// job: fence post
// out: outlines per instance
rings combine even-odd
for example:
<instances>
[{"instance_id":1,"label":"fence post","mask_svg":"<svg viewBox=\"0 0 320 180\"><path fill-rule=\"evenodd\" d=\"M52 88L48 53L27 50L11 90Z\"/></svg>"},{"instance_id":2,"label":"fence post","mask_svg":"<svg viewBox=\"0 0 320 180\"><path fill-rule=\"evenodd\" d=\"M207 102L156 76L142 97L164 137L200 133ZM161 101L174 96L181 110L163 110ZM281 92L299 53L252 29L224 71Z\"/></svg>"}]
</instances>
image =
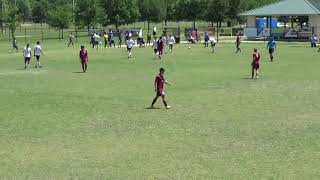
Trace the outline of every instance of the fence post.
<instances>
[{"instance_id":1,"label":"fence post","mask_svg":"<svg viewBox=\"0 0 320 180\"><path fill-rule=\"evenodd\" d=\"M25 43L27 43L27 29L25 27Z\"/></svg>"},{"instance_id":2,"label":"fence post","mask_svg":"<svg viewBox=\"0 0 320 180\"><path fill-rule=\"evenodd\" d=\"M76 37L75 35L76 39L76 42L78 42L78 32L76 27L75 29L75 33Z\"/></svg>"},{"instance_id":3,"label":"fence post","mask_svg":"<svg viewBox=\"0 0 320 180\"><path fill-rule=\"evenodd\" d=\"M41 35L42 39L41 37L42 41L42 43L44 39L43 32L43 27L41 27Z\"/></svg>"}]
</instances>

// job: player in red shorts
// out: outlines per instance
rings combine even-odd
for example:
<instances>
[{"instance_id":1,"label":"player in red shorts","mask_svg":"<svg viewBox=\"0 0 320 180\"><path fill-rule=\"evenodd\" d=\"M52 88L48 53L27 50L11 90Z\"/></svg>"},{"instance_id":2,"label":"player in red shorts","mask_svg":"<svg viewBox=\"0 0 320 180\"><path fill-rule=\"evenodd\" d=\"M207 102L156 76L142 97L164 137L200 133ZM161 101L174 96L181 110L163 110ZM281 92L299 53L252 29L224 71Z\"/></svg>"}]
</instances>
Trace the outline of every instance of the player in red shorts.
<instances>
[{"instance_id":1,"label":"player in red shorts","mask_svg":"<svg viewBox=\"0 0 320 180\"><path fill-rule=\"evenodd\" d=\"M156 76L154 85L155 87L156 97L154 99L150 108L153 109L154 107L154 105L157 101L159 97L162 97L163 102L166 108L169 109L172 107L170 106L168 106L166 101L165 101L164 84L170 85L172 84L170 84L165 80L164 76L165 70L164 68L160 68L160 74Z\"/></svg>"},{"instance_id":2,"label":"player in red shorts","mask_svg":"<svg viewBox=\"0 0 320 180\"><path fill-rule=\"evenodd\" d=\"M256 79L260 78L259 77L259 73L260 61L260 54L259 54L257 49L254 49L253 58L252 65L251 63L252 69L252 79L254 78L254 74L256 74Z\"/></svg>"},{"instance_id":3,"label":"player in red shorts","mask_svg":"<svg viewBox=\"0 0 320 180\"><path fill-rule=\"evenodd\" d=\"M84 46L81 46L81 50L79 54L80 60L82 67L84 73L87 72L88 63L89 59L88 58L88 54L87 50L84 49Z\"/></svg>"}]
</instances>

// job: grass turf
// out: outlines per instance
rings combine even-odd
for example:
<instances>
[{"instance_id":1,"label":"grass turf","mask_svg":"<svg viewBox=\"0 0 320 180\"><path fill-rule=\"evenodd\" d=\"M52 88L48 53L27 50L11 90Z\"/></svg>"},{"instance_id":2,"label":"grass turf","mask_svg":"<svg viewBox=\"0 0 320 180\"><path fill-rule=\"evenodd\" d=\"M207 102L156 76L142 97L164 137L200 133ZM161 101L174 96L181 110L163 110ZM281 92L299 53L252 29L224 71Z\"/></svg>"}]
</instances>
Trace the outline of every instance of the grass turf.
<instances>
[{"instance_id":1,"label":"grass turf","mask_svg":"<svg viewBox=\"0 0 320 180\"><path fill-rule=\"evenodd\" d=\"M193 47L189 51L186 45L177 45L174 53L165 56L163 61L154 61L152 48L134 49L134 62L128 61L125 49L102 49L98 51L89 50L90 61L88 74L79 73L81 69L78 60L78 48L66 48L66 44L60 44L54 41L43 43L44 55L42 61L44 69L23 70L22 54L8 54L4 42L1 51L0 88L0 179L202 179L316 179L320 177L319 134L320 100L319 93L320 85L319 56L316 49L307 48L307 44L280 44L273 63L268 62L268 56L264 44L242 44L243 54L235 54L234 44L218 44L216 55L199 45ZM167 68L166 77L174 86L166 88L168 103L175 108L166 111L161 102L157 103L158 110L147 110L154 96L153 81L160 67ZM250 80L250 71L251 54L254 47L259 48L262 55L260 80Z\"/></svg>"}]
</instances>

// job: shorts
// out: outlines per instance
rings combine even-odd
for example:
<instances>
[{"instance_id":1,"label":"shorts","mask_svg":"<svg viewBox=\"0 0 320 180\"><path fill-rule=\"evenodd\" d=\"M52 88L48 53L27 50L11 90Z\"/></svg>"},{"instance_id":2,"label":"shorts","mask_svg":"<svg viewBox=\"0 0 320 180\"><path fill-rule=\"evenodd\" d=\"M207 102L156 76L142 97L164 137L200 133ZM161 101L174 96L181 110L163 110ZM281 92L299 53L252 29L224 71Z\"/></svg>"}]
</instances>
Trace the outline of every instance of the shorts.
<instances>
[{"instance_id":1,"label":"shorts","mask_svg":"<svg viewBox=\"0 0 320 180\"><path fill-rule=\"evenodd\" d=\"M158 51L157 49L154 49L154 52L155 54L159 52Z\"/></svg>"},{"instance_id":2,"label":"shorts","mask_svg":"<svg viewBox=\"0 0 320 180\"><path fill-rule=\"evenodd\" d=\"M206 44L209 40L209 38L205 38L205 39Z\"/></svg>"},{"instance_id":3,"label":"shorts","mask_svg":"<svg viewBox=\"0 0 320 180\"><path fill-rule=\"evenodd\" d=\"M95 40L94 45L99 45L99 43L100 42L96 41Z\"/></svg>"},{"instance_id":4,"label":"shorts","mask_svg":"<svg viewBox=\"0 0 320 180\"><path fill-rule=\"evenodd\" d=\"M37 55L35 56L38 61L40 60L40 55Z\"/></svg>"},{"instance_id":5,"label":"shorts","mask_svg":"<svg viewBox=\"0 0 320 180\"><path fill-rule=\"evenodd\" d=\"M115 43L113 39L112 41L111 39L110 44L114 44Z\"/></svg>"},{"instance_id":6,"label":"shorts","mask_svg":"<svg viewBox=\"0 0 320 180\"><path fill-rule=\"evenodd\" d=\"M253 64L252 68L253 66L253 69L258 70L260 66L258 65L260 64Z\"/></svg>"},{"instance_id":7,"label":"shorts","mask_svg":"<svg viewBox=\"0 0 320 180\"><path fill-rule=\"evenodd\" d=\"M25 57L25 61L28 62L32 59L29 57Z\"/></svg>"},{"instance_id":8,"label":"shorts","mask_svg":"<svg viewBox=\"0 0 320 180\"><path fill-rule=\"evenodd\" d=\"M127 51L131 52L132 48L127 47Z\"/></svg>"},{"instance_id":9,"label":"shorts","mask_svg":"<svg viewBox=\"0 0 320 180\"><path fill-rule=\"evenodd\" d=\"M87 64L88 62L88 60L81 60L81 64Z\"/></svg>"},{"instance_id":10,"label":"shorts","mask_svg":"<svg viewBox=\"0 0 320 180\"><path fill-rule=\"evenodd\" d=\"M269 48L269 54L273 54L274 52L274 48Z\"/></svg>"},{"instance_id":11,"label":"shorts","mask_svg":"<svg viewBox=\"0 0 320 180\"><path fill-rule=\"evenodd\" d=\"M156 32L153 32L153 36L156 36Z\"/></svg>"},{"instance_id":12,"label":"shorts","mask_svg":"<svg viewBox=\"0 0 320 180\"><path fill-rule=\"evenodd\" d=\"M158 89L157 94L157 96L165 96L165 95L164 91L159 91Z\"/></svg>"}]
</instances>

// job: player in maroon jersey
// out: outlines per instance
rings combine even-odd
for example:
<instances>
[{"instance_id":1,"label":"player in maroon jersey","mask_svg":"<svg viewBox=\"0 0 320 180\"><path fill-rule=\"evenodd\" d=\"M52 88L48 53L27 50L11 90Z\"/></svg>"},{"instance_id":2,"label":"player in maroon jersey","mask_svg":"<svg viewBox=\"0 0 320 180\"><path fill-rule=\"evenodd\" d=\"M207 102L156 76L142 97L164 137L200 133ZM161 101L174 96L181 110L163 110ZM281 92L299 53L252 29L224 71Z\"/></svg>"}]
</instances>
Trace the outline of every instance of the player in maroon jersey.
<instances>
[{"instance_id":1,"label":"player in maroon jersey","mask_svg":"<svg viewBox=\"0 0 320 180\"><path fill-rule=\"evenodd\" d=\"M169 109L172 107L170 106L168 106L166 101L165 98L164 88L164 84L171 85L171 84L166 81L164 77L165 70L164 68L160 68L160 72L159 75L156 76L154 84L155 88L156 95L154 99L150 108L153 109L154 107L154 105L157 101L159 97L162 97L163 102L166 108Z\"/></svg>"},{"instance_id":2,"label":"player in maroon jersey","mask_svg":"<svg viewBox=\"0 0 320 180\"><path fill-rule=\"evenodd\" d=\"M240 43L241 45L241 38L239 33L237 33L236 42L236 47L237 51L235 52L237 53L241 52Z\"/></svg>"},{"instance_id":3,"label":"player in maroon jersey","mask_svg":"<svg viewBox=\"0 0 320 180\"><path fill-rule=\"evenodd\" d=\"M256 74L256 79L260 78L259 77L259 73L260 61L260 54L259 54L257 49L254 49L252 64L251 63L252 69L252 79L254 78L254 74Z\"/></svg>"},{"instance_id":4,"label":"player in maroon jersey","mask_svg":"<svg viewBox=\"0 0 320 180\"><path fill-rule=\"evenodd\" d=\"M79 54L81 65L82 63L82 68L84 73L87 72L88 63L89 59L88 58L88 54L87 50L84 49L84 46L81 46L81 50Z\"/></svg>"}]
</instances>

